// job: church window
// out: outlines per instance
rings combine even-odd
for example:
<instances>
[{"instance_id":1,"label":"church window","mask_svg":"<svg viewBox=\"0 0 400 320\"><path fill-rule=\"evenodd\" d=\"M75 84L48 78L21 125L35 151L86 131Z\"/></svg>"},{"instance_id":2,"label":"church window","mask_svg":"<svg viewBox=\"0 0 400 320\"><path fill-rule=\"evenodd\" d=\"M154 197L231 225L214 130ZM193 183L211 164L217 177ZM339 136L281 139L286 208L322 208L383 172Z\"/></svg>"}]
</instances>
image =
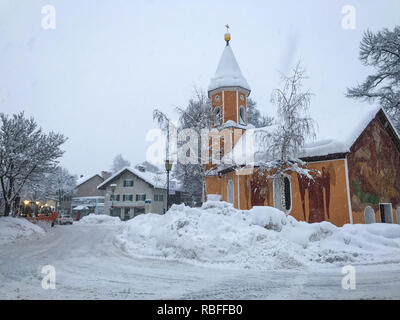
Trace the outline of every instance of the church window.
<instances>
[{"instance_id":1,"label":"church window","mask_svg":"<svg viewBox=\"0 0 400 320\"><path fill-rule=\"evenodd\" d=\"M246 124L245 109L243 106L240 106L240 124Z\"/></svg>"},{"instance_id":2,"label":"church window","mask_svg":"<svg viewBox=\"0 0 400 320\"><path fill-rule=\"evenodd\" d=\"M215 97L215 101L218 102L220 99L219 95L216 95Z\"/></svg>"},{"instance_id":3,"label":"church window","mask_svg":"<svg viewBox=\"0 0 400 320\"><path fill-rule=\"evenodd\" d=\"M220 107L216 107L214 110L214 125L219 125L221 122L221 109Z\"/></svg>"},{"instance_id":4,"label":"church window","mask_svg":"<svg viewBox=\"0 0 400 320\"><path fill-rule=\"evenodd\" d=\"M227 188L227 202L232 203L233 205L234 201L234 187L233 182L230 178L228 181Z\"/></svg>"},{"instance_id":5,"label":"church window","mask_svg":"<svg viewBox=\"0 0 400 320\"><path fill-rule=\"evenodd\" d=\"M282 177L277 176L279 177L274 178L273 184L274 202L274 207L285 212L290 212L292 208L292 197L291 182L290 177L286 176Z\"/></svg>"}]
</instances>

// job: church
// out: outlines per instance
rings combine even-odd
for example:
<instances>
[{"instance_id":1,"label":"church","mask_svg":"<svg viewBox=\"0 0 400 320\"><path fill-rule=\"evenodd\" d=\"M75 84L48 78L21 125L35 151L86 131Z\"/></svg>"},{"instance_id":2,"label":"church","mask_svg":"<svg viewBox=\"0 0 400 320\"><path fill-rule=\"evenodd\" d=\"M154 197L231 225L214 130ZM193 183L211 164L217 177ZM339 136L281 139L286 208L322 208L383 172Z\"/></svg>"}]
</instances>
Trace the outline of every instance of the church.
<instances>
[{"instance_id":1,"label":"church","mask_svg":"<svg viewBox=\"0 0 400 320\"><path fill-rule=\"evenodd\" d=\"M313 222L329 221L339 227L349 223L400 223L400 137L387 114L382 108L366 106L365 113L359 115L349 133L342 137L309 142L303 146L298 157L306 163L307 169L314 169L317 173L310 179L295 173L288 174L282 183L276 183L271 179L266 179L267 172L262 174L257 170L257 161L262 161L265 156L265 146L258 142L269 128L256 129L247 123L247 100L251 92L250 86L241 71L230 45L231 36L228 31L225 35L226 43L215 74L208 87L208 95L212 103L213 125L217 132L224 132L221 144L224 148L222 156L240 154L246 141L251 141L254 160L253 170L246 169L246 163L235 157L235 161L230 164L208 164L205 182L204 198L231 202L235 208L246 210L256 206L275 206L298 220Z\"/></svg>"}]
</instances>

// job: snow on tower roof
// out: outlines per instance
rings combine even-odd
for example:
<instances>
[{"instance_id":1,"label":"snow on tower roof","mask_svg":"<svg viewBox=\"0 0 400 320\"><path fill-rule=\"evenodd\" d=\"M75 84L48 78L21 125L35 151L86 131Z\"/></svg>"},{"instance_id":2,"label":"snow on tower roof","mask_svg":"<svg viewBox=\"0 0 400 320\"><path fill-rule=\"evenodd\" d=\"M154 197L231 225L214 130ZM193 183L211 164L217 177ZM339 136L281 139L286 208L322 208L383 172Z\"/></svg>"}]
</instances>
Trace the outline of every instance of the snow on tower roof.
<instances>
[{"instance_id":1,"label":"snow on tower roof","mask_svg":"<svg viewBox=\"0 0 400 320\"><path fill-rule=\"evenodd\" d=\"M208 91L223 87L241 87L250 91L251 90L249 85L244 77L236 60L232 50L229 44L227 44L224 49L215 74L210 83L208 89Z\"/></svg>"}]
</instances>

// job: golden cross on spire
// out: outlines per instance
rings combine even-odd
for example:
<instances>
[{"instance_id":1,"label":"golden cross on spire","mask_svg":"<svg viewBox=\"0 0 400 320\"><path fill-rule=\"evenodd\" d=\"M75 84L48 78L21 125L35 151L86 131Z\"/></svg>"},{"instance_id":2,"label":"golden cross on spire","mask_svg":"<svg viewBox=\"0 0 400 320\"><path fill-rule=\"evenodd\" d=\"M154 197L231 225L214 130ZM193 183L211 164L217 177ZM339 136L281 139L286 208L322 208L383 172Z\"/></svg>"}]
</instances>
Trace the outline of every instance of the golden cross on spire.
<instances>
[{"instance_id":1,"label":"golden cross on spire","mask_svg":"<svg viewBox=\"0 0 400 320\"><path fill-rule=\"evenodd\" d=\"M228 33L229 31L230 26L228 24L227 23L225 26L227 30Z\"/></svg>"}]
</instances>

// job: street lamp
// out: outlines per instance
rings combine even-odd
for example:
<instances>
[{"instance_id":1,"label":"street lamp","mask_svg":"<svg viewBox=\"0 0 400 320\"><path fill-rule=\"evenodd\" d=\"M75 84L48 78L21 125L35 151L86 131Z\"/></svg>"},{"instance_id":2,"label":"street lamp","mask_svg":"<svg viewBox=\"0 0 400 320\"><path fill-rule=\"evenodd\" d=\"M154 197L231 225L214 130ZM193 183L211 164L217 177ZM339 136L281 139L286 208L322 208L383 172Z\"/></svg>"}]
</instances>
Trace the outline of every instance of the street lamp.
<instances>
[{"instance_id":1,"label":"street lamp","mask_svg":"<svg viewBox=\"0 0 400 320\"><path fill-rule=\"evenodd\" d=\"M169 159L165 160L165 168L167 172L167 212L169 208L169 174L172 168L172 161L171 163Z\"/></svg>"},{"instance_id":2,"label":"street lamp","mask_svg":"<svg viewBox=\"0 0 400 320\"><path fill-rule=\"evenodd\" d=\"M111 200L112 198L110 205L110 216L111 214L112 209L113 211L113 206L114 196L115 190L117 186L116 184L111 184L110 186L112 193Z\"/></svg>"}]
</instances>

